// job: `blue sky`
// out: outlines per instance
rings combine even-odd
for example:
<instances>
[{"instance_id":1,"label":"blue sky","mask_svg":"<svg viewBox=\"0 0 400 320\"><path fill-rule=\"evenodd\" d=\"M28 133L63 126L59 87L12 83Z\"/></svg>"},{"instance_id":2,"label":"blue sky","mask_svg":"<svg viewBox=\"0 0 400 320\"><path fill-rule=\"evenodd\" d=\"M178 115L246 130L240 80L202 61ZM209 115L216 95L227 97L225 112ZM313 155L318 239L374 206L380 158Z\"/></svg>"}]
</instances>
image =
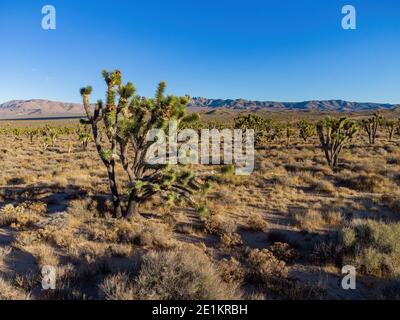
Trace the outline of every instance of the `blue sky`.
<instances>
[{"instance_id":1,"label":"blue sky","mask_svg":"<svg viewBox=\"0 0 400 320\"><path fill-rule=\"evenodd\" d=\"M352 101L400 103L400 2L396 0L222 0L148 0L144 1L112 0L45 0L0 0L0 103L13 99L39 98L75 102L80 101L79 87L89 84L93 85L95 98L103 98L105 89L100 70L118 68L123 71L126 80L134 82L140 95L152 95L159 80L166 80L170 93L215 98L243 98L256 100L299 101L318 99L344 99ZM57 30L46 31L41 28L41 8L47 4L54 5L57 11ZM357 30L343 30L341 26L341 7L346 4L354 5L357 11Z\"/></svg>"}]
</instances>

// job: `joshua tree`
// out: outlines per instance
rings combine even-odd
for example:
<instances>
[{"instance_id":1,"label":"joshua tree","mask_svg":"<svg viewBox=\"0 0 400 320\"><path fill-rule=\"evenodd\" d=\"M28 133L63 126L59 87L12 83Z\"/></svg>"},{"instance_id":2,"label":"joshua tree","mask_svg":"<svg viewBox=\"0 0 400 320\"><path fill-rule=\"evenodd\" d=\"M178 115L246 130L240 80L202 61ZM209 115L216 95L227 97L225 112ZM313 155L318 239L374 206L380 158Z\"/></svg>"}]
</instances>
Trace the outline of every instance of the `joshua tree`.
<instances>
[{"instance_id":1,"label":"joshua tree","mask_svg":"<svg viewBox=\"0 0 400 320\"><path fill-rule=\"evenodd\" d=\"M298 123L299 133L300 137L305 141L303 142L307 142L308 139L316 134L316 129L314 124L306 120L302 120Z\"/></svg>"},{"instance_id":2,"label":"joshua tree","mask_svg":"<svg viewBox=\"0 0 400 320\"><path fill-rule=\"evenodd\" d=\"M338 158L340 153L345 145L354 137L357 132L357 126L355 122L350 120L345 117L338 119L328 117L318 122L316 127L320 142L326 158L330 167L335 168L338 163Z\"/></svg>"},{"instance_id":3,"label":"joshua tree","mask_svg":"<svg viewBox=\"0 0 400 320\"><path fill-rule=\"evenodd\" d=\"M388 134L388 138L389 142L391 142L394 134L399 125L399 121L393 120L384 120L383 123L383 125L386 129Z\"/></svg>"},{"instance_id":4,"label":"joshua tree","mask_svg":"<svg viewBox=\"0 0 400 320\"><path fill-rule=\"evenodd\" d=\"M194 117L186 116L186 106L189 101L189 97L164 96L166 82L161 82L158 86L155 97L151 99L137 96L132 82L122 85L122 76L120 71L116 70L112 72L103 71L103 76L107 86L106 103L98 100L93 112L89 100L93 88L89 86L80 90L83 99L83 103L87 118L83 123L90 124L98 153L107 170L112 197L115 217L129 217L139 214L140 204L158 193L167 200L174 199L178 200L187 199L193 203L192 195L196 191L200 191L201 187L193 173L189 171L177 172L167 165L152 165L147 163L146 158L149 149L155 142L148 142L147 135L152 129L166 129L170 120L181 122L188 121ZM117 184L115 166L117 162L121 163L129 181L127 188L127 198L123 196ZM104 125L104 131L108 141L102 142L100 131L100 120Z\"/></svg>"},{"instance_id":5,"label":"joshua tree","mask_svg":"<svg viewBox=\"0 0 400 320\"><path fill-rule=\"evenodd\" d=\"M57 128L54 128L48 125L43 129L42 134L48 139L46 139L49 145L50 143L53 147L56 143L58 139L59 135Z\"/></svg>"},{"instance_id":6,"label":"joshua tree","mask_svg":"<svg viewBox=\"0 0 400 320\"><path fill-rule=\"evenodd\" d=\"M29 139L31 143L33 143L33 139L38 135L39 131L38 129L28 128L25 132L25 133Z\"/></svg>"},{"instance_id":7,"label":"joshua tree","mask_svg":"<svg viewBox=\"0 0 400 320\"><path fill-rule=\"evenodd\" d=\"M375 144L376 137L378 128L382 124L383 118L378 112L375 112L370 118L362 120L361 122L362 126L367 133L368 135L369 143L371 144Z\"/></svg>"},{"instance_id":8,"label":"joshua tree","mask_svg":"<svg viewBox=\"0 0 400 320\"><path fill-rule=\"evenodd\" d=\"M253 129L255 136L255 144L259 146L263 143L265 137L265 133L269 133L272 129L271 123L267 120L260 116L252 114L248 114L250 115L236 117L234 120L234 126L236 129L240 129L244 130L249 129Z\"/></svg>"},{"instance_id":9,"label":"joshua tree","mask_svg":"<svg viewBox=\"0 0 400 320\"><path fill-rule=\"evenodd\" d=\"M77 135L82 147L82 150L86 151L87 149L88 143L90 139L90 129L88 125L84 125L83 127L79 127L77 131L76 130Z\"/></svg>"},{"instance_id":10,"label":"joshua tree","mask_svg":"<svg viewBox=\"0 0 400 320\"><path fill-rule=\"evenodd\" d=\"M286 126L286 146L289 146L291 137L293 136L293 129L291 124L289 123L287 123Z\"/></svg>"}]
</instances>

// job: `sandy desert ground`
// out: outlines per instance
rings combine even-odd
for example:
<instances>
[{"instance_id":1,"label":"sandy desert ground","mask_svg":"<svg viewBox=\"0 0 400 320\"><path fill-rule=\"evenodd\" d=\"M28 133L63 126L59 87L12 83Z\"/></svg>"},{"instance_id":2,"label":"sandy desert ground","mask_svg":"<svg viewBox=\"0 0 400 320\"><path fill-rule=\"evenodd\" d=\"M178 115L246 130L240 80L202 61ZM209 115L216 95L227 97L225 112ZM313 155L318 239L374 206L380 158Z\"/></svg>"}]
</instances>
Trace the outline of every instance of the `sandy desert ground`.
<instances>
[{"instance_id":1,"label":"sandy desert ground","mask_svg":"<svg viewBox=\"0 0 400 320\"><path fill-rule=\"evenodd\" d=\"M370 146L363 131L343 150L339 167L333 171L327 164L316 135L303 142L295 125L289 144L284 135L261 145L256 149L254 173L250 176L235 176L227 166L193 167L195 171L210 170L211 189L206 196L207 209L197 210L182 204L167 204L157 197L143 205L141 217L128 220L112 218L106 170L98 157L93 141L89 140L87 150L83 149L76 133L78 121L4 121L0 123L0 299L376 299L400 299L400 187L400 138L397 134L389 143L385 128L380 128L376 143ZM45 265L55 266L57 271L57 285L55 290L42 290L40 270ZM345 265L354 265L357 271L357 290L343 290L341 268ZM47 125L60 130L54 142L47 142L40 136L29 137L24 131L28 128L43 128Z\"/></svg>"}]
</instances>

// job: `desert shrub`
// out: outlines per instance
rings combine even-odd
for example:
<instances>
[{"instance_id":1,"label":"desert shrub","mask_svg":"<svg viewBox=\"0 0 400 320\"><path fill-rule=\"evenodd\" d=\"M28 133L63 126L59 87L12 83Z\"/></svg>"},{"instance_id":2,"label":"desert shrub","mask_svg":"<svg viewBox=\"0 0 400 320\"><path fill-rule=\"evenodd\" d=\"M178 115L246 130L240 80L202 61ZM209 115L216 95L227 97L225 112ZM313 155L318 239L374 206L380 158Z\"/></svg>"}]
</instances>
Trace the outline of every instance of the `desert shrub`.
<instances>
[{"instance_id":1,"label":"desert shrub","mask_svg":"<svg viewBox=\"0 0 400 320\"><path fill-rule=\"evenodd\" d=\"M340 225L343 221L343 215L340 213L342 212L334 211L323 211L322 214L323 220L329 225L333 226Z\"/></svg>"},{"instance_id":2,"label":"desert shrub","mask_svg":"<svg viewBox=\"0 0 400 320\"><path fill-rule=\"evenodd\" d=\"M25 247L24 248L25 250L33 255L39 268L40 268L46 265L57 266L59 261L57 256L55 255L54 250L51 246L45 244L40 243L33 245Z\"/></svg>"},{"instance_id":3,"label":"desert shrub","mask_svg":"<svg viewBox=\"0 0 400 320\"><path fill-rule=\"evenodd\" d=\"M394 274L395 270L392 259L387 255L372 247L368 247L360 250L355 257L355 262L357 267L365 274L379 276L389 275Z\"/></svg>"},{"instance_id":4,"label":"desert shrub","mask_svg":"<svg viewBox=\"0 0 400 320\"><path fill-rule=\"evenodd\" d=\"M294 261L297 256L296 252L293 248L292 249L288 243L276 242L275 242L269 249L277 259L284 261L286 263L290 263Z\"/></svg>"},{"instance_id":5,"label":"desert shrub","mask_svg":"<svg viewBox=\"0 0 400 320\"><path fill-rule=\"evenodd\" d=\"M243 244L242 240L239 234L237 233L225 233L220 236L221 241L222 245L225 247L230 247L239 246Z\"/></svg>"},{"instance_id":6,"label":"desert shrub","mask_svg":"<svg viewBox=\"0 0 400 320\"><path fill-rule=\"evenodd\" d=\"M260 249L254 249L249 251L247 256L250 267L251 276L264 282L268 282L269 279L278 278L286 278L288 274L288 270L284 262L279 260L274 256L272 252L266 249L258 250Z\"/></svg>"},{"instance_id":7,"label":"desert shrub","mask_svg":"<svg viewBox=\"0 0 400 320\"><path fill-rule=\"evenodd\" d=\"M245 272L239 261L237 260L233 257L232 257L228 260L229 259L224 259L218 263L218 267L221 271L223 280L228 283L239 282L243 280L245 275Z\"/></svg>"},{"instance_id":8,"label":"desert shrub","mask_svg":"<svg viewBox=\"0 0 400 320\"><path fill-rule=\"evenodd\" d=\"M322 285L318 284L314 285L315 284L306 283L303 281L295 279L291 279L280 279L269 284L267 292L273 298L289 300L318 300L323 299L326 293L325 289Z\"/></svg>"},{"instance_id":9,"label":"desert shrub","mask_svg":"<svg viewBox=\"0 0 400 320\"><path fill-rule=\"evenodd\" d=\"M13 204L9 204L5 206L0 210L0 226L10 226L19 230L25 230L34 227L42 218L41 214L36 211L38 210L32 210L27 206L23 204L17 206L11 205Z\"/></svg>"},{"instance_id":10,"label":"desert shrub","mask_svg":"<svg viewBox=\"0 0 400 320\"><path fill-rule=\"evenodd\" d=\"M329 181L323 180L317 180L319 181L314 181L310 186L310 188L314 191L318 193L327 194L333 194L336 190L335 186Z\"/></svg>"},{"instance_id":11,"label":"desert shrub","mask_svg":"<svg viewBox=\"0 0 400 320\"><path fill-rule=\"evenodd\" d=\"M71 229L67 227L61 229L59 225L49 224L40 228L36 231L38 240L49 242L51 244L61 247L67 247L75 241L76 237L73 233Z\"/></svg>"},{"instance_id":12,"label":"desert shrub","mask_svg":"<svg viewBox=\"0 0 400 320\"><path fill-rule=\"evenodd\" d=\"M376 193L380 192L385 191L387 186L387 182L385 178L379 175L371 175L364 174L349 178L342 179L341 184L346 187L358 191L363 192Z\"/></svg>"},{"instance_id":13,"label":"desert shrub","mask_svg":"<svg viewBox=\"0 0 400 320\"><path fill-rule=\"evenodd\" d=\"M252 231L258 231L265 232L268 228L268 224L263 217L259 214L251 214L247 220L246 223L246 229Z\"/></svg>"},{"instance_id":14,"label":"desert shrub","mask_svg":"<svg viewBox=\"0 0 400 320\"><path fill-rule=\"evenodd\" d=\"M356 234L353 228L349 227L343 227L339 232L339 236L340 242L345 246L343 247L349 248L353 247L356 241Z\"/></svg>"},{"instance_id":15,"label":"desert shrub","mask_svg":"<svg viewBox=\"0 0 400 320\"><path fill-rule=\"evenodd\" d=\"M317 229L323 226L325 223L320 212L315 210L307 210L304 212L294 212L292 215L295 225L296 225L302 229L309 231L312 231Z\"/></svg>"},{"instance_id":16,"label":"desert shrub","mask_svg":"<svg viewBox=\"0 0 400 320\"><path fill-rule=\"evenodd\" d=\"M224 219L221 215L214 215L210 217L204 222L204 225L205 229L208 233L216 235L221 236L224 234L230 234L235 233L237 228L236 227L235 223L231 220Z\"/></svg>"},{"instance_id":17,"label":"desert shrub","mask_svg":"<svg viewBox=\"0 0 400 320\"><path fill-rule=\"evenodd\" d=\"M1 277L0 278L0 300L28 300L30 299L30 295L22 290L16 287L11 283L5 279Z\"/></svg>"},{"instance_id":18,"label":"desert shrub","mask_svg":"<svg viewBox=\"0 0 400 320\"><path fill-rule=\"evenodd\" d=\"M138 298L135 295L131 280L130 280L128 275L125 273L119 273L114 275L110 275L105 278L99 286L99 292L100 298L108 300L134 300Z\"/></svg>"},{"instance_id":19,"label":"desert shrub","mask_svg":"<svg viewBox=\"0 0 400 320\"><path fill-rule=\"evenodd\" d=\"M41 298L48 300L84 300L89 298L82 291L81 287L82 283L79 275L75 267L71 264L67 264L65 265L61 265L56 267L56 289L52 290L46 290L41 292Z\"/></svg>"},{"instance_id":20,"label":"desert shrub","mask_svg":"<svg viewBox=\"0 0 400 320\"><path fill-rule=\"evenodd\" d=\"M162 223L158 223L153 221L147 221L142 224L142 228L140 232L134 240L134 243L139 245L151 247L168 248L173 246L173 237L171 228L167 225Z\"/></svg>"},{"instance_id":21,"label":"desert shrub","mask_svg":"<svg viewBox=\"0 0 400 320\"><path fill-rule=\"evenodd\" d=\"M355 220L348 226L342 229L340 233L340 240L345 249L357 267L364 273L377 276L395 276L400 274L400 223L387 223L379 221L368 220L364 221L359 220Z\"/></svg>"},{"instance_id":22,"label":"desert shrub","mask_svg":"<svg viewBox=\"0 0 400 320\"><path fill-rule=\"evenodd\" d=\"M150 252L144 256L142 265L138 276L135 281L135 291L138 299L175 300L233 299L238 298L236 286L223 282L215 267L206 256L199 249L189 246L189 247L166 251L154 251Z\"/></svg>"}]
</instances>

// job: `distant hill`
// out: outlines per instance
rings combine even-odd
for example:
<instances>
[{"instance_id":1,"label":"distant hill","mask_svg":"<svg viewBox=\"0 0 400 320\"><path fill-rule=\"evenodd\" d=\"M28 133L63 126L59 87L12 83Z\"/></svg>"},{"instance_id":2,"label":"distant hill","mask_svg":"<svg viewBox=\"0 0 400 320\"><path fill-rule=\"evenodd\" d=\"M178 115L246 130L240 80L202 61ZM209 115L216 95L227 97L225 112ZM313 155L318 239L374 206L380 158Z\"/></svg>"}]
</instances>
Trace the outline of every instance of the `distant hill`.
<instances>
[{"instance_id":1,"label":"distant hill","mask_svg":"<svg viewBox=\"0 0 400 320\"><path fill-rule=\"evenodd\" d=\"M15 100L0 104L0 117L21 116L30 116L34 117L39 116L63 115L74 114L83 114L83 108L81 104L59 102L46 100L36 99L31 100Z\"/></svg>"},{"instance_id":2,"label":"distant hill","mask_svg":"<svg viewBox=\"0 0 400 320\"><path fill-rule=\"evenodd\" d=\"M378 109L387 110L393 110L397 107L399 109L399 105L374 103L366 103L350 102L342 100L309 101L301 102L283 102L261 101L252 101L241 99L231 100L233 99L210 99L197 97L191 99L189 106L190 110L194 111L207 109L209 114L223 114L232 110L258 111L262 110L269 111L288 111L292 110L322 112L356 112L378 110ZM83 108L81 104L75 103L68 103L38 99L30 100L15 100L0 104L0 118L21 117L58 116L83 115Z\"/></svg>"},{"instance_id":3,"label":"distant hill","mask_svg":"<svg viewBox=\"0 0 400 320\"><path fill-rule=\"evenodd\" d=\"M241 110L257 110L264 109L268 111L284 111L291 110L314 111L319 111L324 112L328 111L343 112L353 112L373 110L383 109L384 110L389 110L397 107L399 105L374 103L368 103L350 102L342 100L304 101L306 102L283 102L261 101L253 101L241 99L231 100L233 99L210 99L198 97L191 99L189 106L192 107L198 107L221 108Z\"/></svg>"}]
</instances>

